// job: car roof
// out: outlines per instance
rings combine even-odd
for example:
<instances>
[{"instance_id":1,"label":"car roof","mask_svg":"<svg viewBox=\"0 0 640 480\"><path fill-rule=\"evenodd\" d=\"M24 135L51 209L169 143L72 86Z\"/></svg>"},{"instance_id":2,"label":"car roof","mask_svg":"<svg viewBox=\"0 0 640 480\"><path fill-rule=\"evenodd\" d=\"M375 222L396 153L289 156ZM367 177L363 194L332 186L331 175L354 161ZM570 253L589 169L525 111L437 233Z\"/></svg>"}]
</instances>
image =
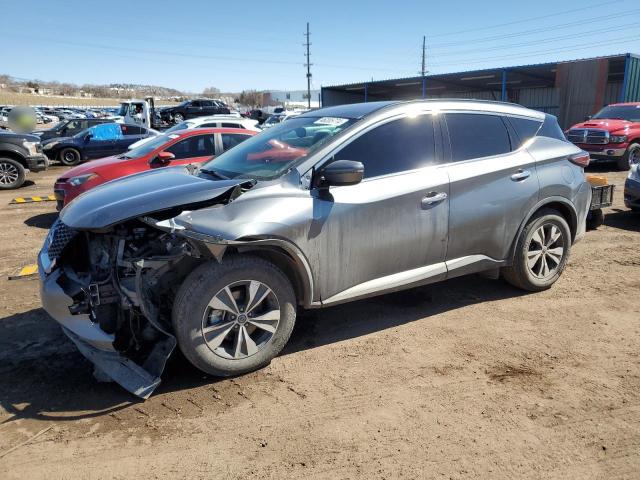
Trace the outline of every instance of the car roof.
<instances>
[{"instance_id":1,"label":"car roof","mask_svg":"<svg viewBox=\"0 0 640 480\"><path fill-rule=\"evenodd\" d=\"M235 121L233 120L241 121L245 121L254 122L255 120L245 118L237 115L222 114L220 115L214 115L210 116L198 117L186 120L184 121L190 123L194 123L214 121Z\"/></svg>"},{"instance_id":2,"label":"car roof","mask_svg":"<svg viewBox=\"0 0 640 480\"><path fill-rule=\"evenodd\" d=\"M313 117L332 116L344 118L360 119L370 114L384 110L402 111L416 108L458 110L472 110L494 112L498 113L528 116L544 120L545 114L516 104L498 101L462 99L430 99L428 100L394 101L383 101L341 105L318 109L301 114L300 117Z\"/></svg>"},{"instance_id":3,"label":"car roof","mask_svg":"<svg viewBox=\"0 0 640 480\"><path fill-rule=\"evenodd\" d=\"M619 103L613 103L606 106L640 106L640 102L623 102Z\"/></svg>"},{"instance_id":4,"label":"car roof","mask_svg":"<svg viewBox=\"0 0 640 480\"><path fill-rule=\"evenodd\" d=\"M174 132L170 132L169 135L175 135L181 137L186 137L200 134L215 133L231 133L236 134L240 133L253 135L259 132L254 132L256 131L234 128L223 128L218 127L214 128L198 128L183 130L179 130Z\"/></svg>"}]
</instances>

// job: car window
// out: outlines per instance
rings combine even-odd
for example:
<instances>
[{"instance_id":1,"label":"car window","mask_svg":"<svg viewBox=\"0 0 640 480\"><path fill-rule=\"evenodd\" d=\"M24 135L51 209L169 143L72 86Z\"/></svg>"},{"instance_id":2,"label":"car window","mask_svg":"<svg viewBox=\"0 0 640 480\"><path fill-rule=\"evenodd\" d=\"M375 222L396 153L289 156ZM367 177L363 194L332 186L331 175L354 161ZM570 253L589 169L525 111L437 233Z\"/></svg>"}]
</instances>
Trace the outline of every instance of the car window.
<instances>
[{"instance_id":1,"label":"car window","mask_svg":"<svg viewBox=\"0 0 640 480\"><path fill-rule=\"evenodd\" d=\"M501 117L496 115L457 113L447 113L445 116L451 144L452 160L459 161L490 156L507 153L511 151L510 139L505 125Z\"/></svg>"},{"instance_id":2,"label":"car window","mask_svg":"<svg viewBox=\"0 0 640 480\"><path fill-rule=\"evenodd\" d=\"M211 123L206 123L199 126L199 128L213 128L218 127L218 123L213 122Z\"/></svg>"},{"instance_id":3,"label":"car window","mask_svg":"<svg viewBox=\"0 0 640 480\"><path fill-rule=\"evenodd\" d=\"M228 150L241 143L251 137L250 135L242 134L226 134L222 133L221 136L223 147L223 151Z\"/></svg>"},{"instance_id":4,"label":"car window","mask_svg":"<svg viewBox=\"0 0 640 480\"><path fill-rule=\"evenodd\" d=\"M122 132L125 136L140 135L144 133L144 129L141 127L133 125L124 124L122 125L121 126Z\"/></svg>"},{"instance_id":5,"label":"car window","mask_svg":"<svg viewBox=\"0 0 640 480\"><path fill-rule=\"evenodd\" d=\"M547 115L544 122L537 135L560 140L567 141L566 137L564 133L560 127L555 116Z\"/></svg>"},{"instance_id":6,"label":"car window","mask_svg":"<svg viewBox=\"0 0 640 480\"><path fill-rule=\"evenodd\" d=\"M193 101L187 106L192 107L199 107L201 106L201 102L199 101Z\"/></svg>"},{"instance_id":7,"label":"car window","mask_svg":"<svg viewBox=\"0 0 640 480\"><path fill-rule=\"evenodd\" d=\"M433 119L431 115L421 115L413 118L405 118L389 122L377 127L354 140L334 156L335 160L352 160L361 162L364 166L364 177L368 178L420 168L435 163L435 147Z\"/></svg>"},{"instance_id":8,"label":"car window","mask_svg":"<svg viewBox=\"0 0 640 480\"><path fill-rule=\"evenodd\" d=\"M106 124L100 124L92 127L85 131L92 135L91 141L100 141L121 139L123 135L120 124L112 123L108 123ZM83 135L85 132L81 132L76 135L80 136Z\"/></svg>"},{"instance_id":9,"label":"car window","mask_svg":"<svg viewBox=\"0 0 640 480\"><path fill-rule=\"evenodd\" d=\"M540 128L542 122L536 120L520 118L516 117L509 117L508 120L513 127L518 137L519 141L518 148L527 141L532 138L536 136L536 134Z\"/></svg>"},{"instance_id":10,"label":"car window","mask_svg":"<svg viewBox=\"0 0 640 480\"><path fill-rule=\"evenodd\" d=\"M242 128L242 126L240 124L236 123L222 123L222 127L225 128Z\"/></svg>"},{"instance_id":11,"label":"car window","mask_svg":"<svg viewBox=\"0 0 640 480\"><path fill-rule=\"evenodd\" d=\"M214 138L214 134L204 135L192 136L180 141L165 150L174 154L177 159L210 156L215 155Z\"/></svg>"},{"instance_id":12,"label":"car window","mask_svg":"<svg viewBox=\"0 0 640 480\"><path fill-rule=\"evenodd\" d=\"M214 106L213 102L212 101L204 100L202 101L201 102L201 106L206 107L210 107Z\"/></svg>"}]
</instances>

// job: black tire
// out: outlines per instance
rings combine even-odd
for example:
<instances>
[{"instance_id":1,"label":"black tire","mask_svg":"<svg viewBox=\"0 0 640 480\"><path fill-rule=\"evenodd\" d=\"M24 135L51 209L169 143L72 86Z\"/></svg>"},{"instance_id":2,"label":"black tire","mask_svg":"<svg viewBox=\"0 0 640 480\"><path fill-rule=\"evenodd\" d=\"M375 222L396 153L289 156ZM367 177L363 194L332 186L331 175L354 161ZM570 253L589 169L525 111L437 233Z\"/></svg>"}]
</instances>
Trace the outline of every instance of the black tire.
<instances>
[{"instance_id":1,"label":"black tire","mask_svg":"<svg viewBox=\"0 0 640 480\"><path fill-rule=\"evenodd\" d=\"M633 163L638 163L638 159L640 155L640 145L636 143L632 143L627 149L624 155L618 159L617 158L616 164L618 171L626 171L630 169L632 161L633 159Z\"/></svg>"},{"instance_id":2,"label":"black tire","mask_svg":"<svg viewBox=\"0 0 640 480\"><path fill-rule=\"evenodd\" d=\"M64 148L59 155L59 161L66 166L73 166L78 165L81 161L81 157L80 153L77 149L71 148Z\"/></svg>"},{"instance_id":3,"label":"black tire","mask_svg":"<svg viewBox=\"0 0 640 480\"><path fill-rule=\"evenodd\" d=\"M594 230L601 226L604 222L604 214L602 209L597 209L589 212L587 219L587 225L586 223L587 230Z\"/></svg>"},{"instance_id":4,"label":"black tire","mask_svg":"<svg viewBox=\"0 0 640 480\"><path fill-rule=\"evenodd\" d=\"M14 159L8 158L0 158L0 190L8 190L18 188L24 184L26 174L24 166Z\"/></svg>"},{"instance_id":5,"label":"black tire","mask_svg":"<svg viewBox=\"0 0 640 480\"><path fill-rule=\"evenodd\" d=\"M211 261L196 268L183 282L174 301L172 316L173 326L179 347L187 359L196 367L209 374L223 377L239 375L264 367L279 353L288 341L296 321L296 301L295 294L290 282L283 272L274 265L260 258L251 256L229 256L221 262ZM247 280L260 282L269 288L276 297L280 312L279 320L275 331L256 353L242 358L224 358L214 351L204 339L203 326L210 301L227 286ZM233 330L230 335L237 335Z\"/></svg>"},{"instance_id":6,"label":"black tire","mask_svg":"<svg viewBox=\"0 0 640 480\"><path fill-rule=\"evenodd\" d=\"M518 288L533 292L545 290L551 287L560 276L565 267L569 257L572 239L570 230L566 221L556 210L543 208L531 218L521 233L517 242L512 266L503 268L503 276L507 282ZM535 243L533 237L543 225L546 229L555 226L560 230L563 250L560 261L556 263L556 267L550 272L548 277L541 278L537 277L528 266L528 257L534 251L529 248ZM558 245L556 242L548 246ZM543 257L540 261L546 261Z\"/></svg>"},{"instance_id":7,"label":"black tire","mask_svg":"<svg viewBox=\"0 0 640 480\"><path fill-rule=\"evenodd\" d=\"M185 119L184 115L180 113L175 113L173 118L174 120L174 124L177 124L183 122Z\"/></svg>"}]
</instances>

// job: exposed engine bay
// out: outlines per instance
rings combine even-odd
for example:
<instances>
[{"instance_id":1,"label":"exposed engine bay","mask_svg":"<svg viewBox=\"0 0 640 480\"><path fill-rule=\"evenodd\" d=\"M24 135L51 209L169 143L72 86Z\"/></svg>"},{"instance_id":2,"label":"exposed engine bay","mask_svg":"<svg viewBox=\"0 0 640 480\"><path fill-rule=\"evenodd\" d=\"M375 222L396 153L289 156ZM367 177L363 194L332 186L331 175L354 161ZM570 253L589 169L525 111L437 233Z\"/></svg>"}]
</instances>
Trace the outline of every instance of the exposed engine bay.
<instances>
[{"instance_id":1,"label":"exposed engine bay","mask_svg":"<svg viewBox=\"0 0 640 480\"><path fill-rule=\"evenodd\" d=\"M203 251L192 241L175 233L165 232L136 219L116 226L109 231L101 233L86 231L74 232L73 237L63 249L57 261L60 266L57 283L72 301L68 308L72 316L87 316L91 323L113 339L112 344L113 350L149 373L154 380L147 388L157 384L167 358L176 345L172 332L171 313L173 300L184 278L204 256L211 257L210 253ZM97 367L97 378L113 379L112 374L92 358ZM131 392L145 396L146 390L140 391L139 386ZM72 332L67 332L72 339L78 344ZM133 390L124 384L125 388Z\"/></svg>"}]
</instances>

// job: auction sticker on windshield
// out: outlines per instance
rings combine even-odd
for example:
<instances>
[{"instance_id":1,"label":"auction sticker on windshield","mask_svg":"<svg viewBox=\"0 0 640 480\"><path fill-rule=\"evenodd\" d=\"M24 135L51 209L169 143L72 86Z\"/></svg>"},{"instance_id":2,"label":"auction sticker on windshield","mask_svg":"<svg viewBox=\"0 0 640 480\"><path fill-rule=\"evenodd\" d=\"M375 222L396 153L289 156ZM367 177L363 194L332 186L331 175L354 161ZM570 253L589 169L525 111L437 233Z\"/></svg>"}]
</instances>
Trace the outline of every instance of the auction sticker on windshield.
<instances>
[{"instance_id":1,"label":"auction sticker on windshield","mask_svg":"<svg viewBox=\"0 0 640 480\"><path fill-rule=\"evenodd\" d=\"M334 117L322 117L313 122L315 123L314 124L320 125L324 125L339 126L347 122L348 120L349 119Z\"/></svg>"}]
</instances>

